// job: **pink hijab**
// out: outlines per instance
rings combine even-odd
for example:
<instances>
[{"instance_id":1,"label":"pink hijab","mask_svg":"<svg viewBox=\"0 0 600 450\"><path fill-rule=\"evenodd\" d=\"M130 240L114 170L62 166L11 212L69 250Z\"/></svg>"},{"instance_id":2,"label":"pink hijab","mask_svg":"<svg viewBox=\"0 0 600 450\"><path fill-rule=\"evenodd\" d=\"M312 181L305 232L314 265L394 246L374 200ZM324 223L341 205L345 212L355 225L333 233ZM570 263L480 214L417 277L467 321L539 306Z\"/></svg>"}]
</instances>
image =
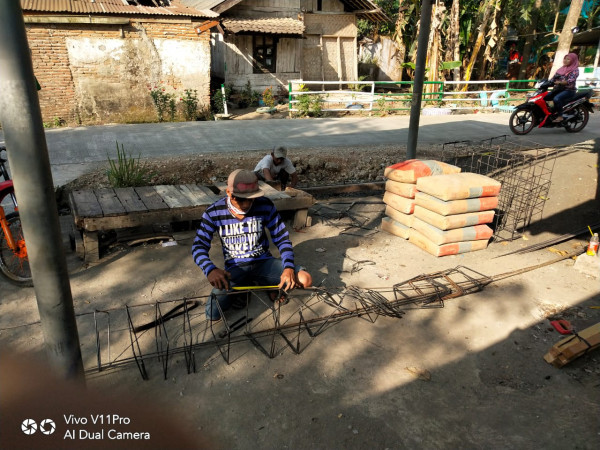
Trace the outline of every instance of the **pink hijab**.
<instances>
[{"instance_id":1,"label":"pink hijab","mask_svg":"<svg viewBox=\"0 0 600 450\"><path fill-rule=\"evenodd\" d=\"M565 55L569 57L571 62L568 66L564 66L564 65L559 68L556 73L558 75L565 76L569 74L578 68L579 63L577 54L573 53L568 53L570 54Z\"/></svg>"}]
</instances>

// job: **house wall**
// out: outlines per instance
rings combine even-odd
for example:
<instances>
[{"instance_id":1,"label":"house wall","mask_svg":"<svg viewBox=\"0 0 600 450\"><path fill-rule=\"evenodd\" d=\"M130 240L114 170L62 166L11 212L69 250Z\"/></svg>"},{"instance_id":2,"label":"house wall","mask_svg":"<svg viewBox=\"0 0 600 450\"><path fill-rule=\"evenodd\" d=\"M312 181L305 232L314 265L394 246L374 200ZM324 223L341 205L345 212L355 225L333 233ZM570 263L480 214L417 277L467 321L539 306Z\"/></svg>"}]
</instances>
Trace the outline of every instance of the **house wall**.
<instances>
[{"instance_id":1,"label":"house wall","mask_svg":"<svg viewBox=\"0 0 600 450\"><path fill-rule=\"evenodd\" d=\"M321 12L344 12L344 5L338 0L321 0ZM302 0L301 3L306 12L317 12L318 0Z\"/></svg>"},{"instance_id":2,"label":"house wall","mask_svg":"<svg viewBox=\"0 0 600 450\"><path fill-rule=\"evenodd\" d=\"M322 80L327 81L343 80L348 81L358 80L357 65L357 33L356 18L354 14L330 14L308 13L304 15L306 41L303 50L303 69L302 79L310 81Z\"/></svg>"},{"instance_id":3,"label":"house wall","mask_svg":"<svg viewBox=\"0 0 600 450\"><path fill-rule=\"evenodd\" d=\"M302 39L280 38L277 47L276 73L253 73L252 58L252 36L246 35L231 35L227 37L225 84L230 85L236 90L241 90L249 80L253 90L261 92L271 85L277 93L277 86L287 89L288 80L300 78L300 69L302 50Z\"/></svg>"},{"instance_id":4,"label":"house wall","mask_svg":"<svg viewBox=\"0 0 600 450\"><path fill-rule=\"evenodd\" d=\"M166 21L150 19L144 22L134 22L124 25L26 23L27 36L32 53L34 72L42 88L38 93L44 122L52 123L58 120L74 123L139 122L156 120L156 114L148 91L155 86L164 87L166 92L173 92L179 98L185 89L196 89L200 104L209 104L210 66L210 33L197 34L191 21Z\"/></svg>"},{"instance_id":5,"label":"house wall","mask_svg":"<svg viewBox=\"0 0 600 450\"><path fill-rule=\"evenodd\" d=\"M246 0L226 11L228 16L245 17L263 17L267 15L271 17L288 17L297 18L298 12L300 14L301 0Z\"/></svg>"}]
</instances>

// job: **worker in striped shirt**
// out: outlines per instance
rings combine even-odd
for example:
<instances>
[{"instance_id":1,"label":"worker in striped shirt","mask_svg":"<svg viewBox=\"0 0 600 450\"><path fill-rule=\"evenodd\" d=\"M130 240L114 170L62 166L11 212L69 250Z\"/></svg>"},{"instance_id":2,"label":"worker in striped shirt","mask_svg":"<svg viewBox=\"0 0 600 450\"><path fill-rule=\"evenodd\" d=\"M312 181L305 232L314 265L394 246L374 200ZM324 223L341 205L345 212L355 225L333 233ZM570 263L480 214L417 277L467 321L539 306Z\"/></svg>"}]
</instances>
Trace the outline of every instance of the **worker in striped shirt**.
<instances>
[{"instance_id":1,"label":"worker in striped shirt","mask_svg":"<svg viewBox=\"0 0 600 450\"><path fill-rule=\"evenodd\" d=\"M195 263L202 269L213 289L206 305L206 317L211 320L220 320L220 314L215 302L218 302L223 311L233 306L234 295L226 295L232 287L250 285L278 285L279 289L290 290L296 287L309 287L312 283L312 276L301 267L295 265L292 245L284 223L271 200L265 197L258 185L258 179L253 171L237 169L229 175L225 198L219 200L207 208L203 215L192 246L192 253ZM208 256L215 231L220 237L224 259L224 269L218 268ZM279 250L280 258L275 258L270 252L266 229L268 229L272 240ZM276 297L276 291L271 296L273 301Z\"/></svg>"}]
</instances>

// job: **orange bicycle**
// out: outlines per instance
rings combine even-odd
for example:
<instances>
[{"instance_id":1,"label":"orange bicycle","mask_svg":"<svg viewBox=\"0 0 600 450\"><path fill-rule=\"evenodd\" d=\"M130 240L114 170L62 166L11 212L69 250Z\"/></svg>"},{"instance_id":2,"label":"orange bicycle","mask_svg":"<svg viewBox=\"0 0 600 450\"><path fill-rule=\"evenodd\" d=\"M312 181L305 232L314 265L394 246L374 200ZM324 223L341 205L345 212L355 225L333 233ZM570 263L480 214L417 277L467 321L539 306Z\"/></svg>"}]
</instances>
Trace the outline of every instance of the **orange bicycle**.
<instances>
[{"instance_id":1,"label":"orange bicycle","mask_svg":"<svg viewBox=\"0 0 600 450\"><path fill-rule=\"evenodd\" d=\"M12 180L11 180L5 165L7 160L1 156L1 152L7 149L0 145L0 175L3 179L0 183L0 272L12 283L19 286L31 286L33 285L26 247L24 239ZM6 215L2 203L7 197L11 199L14 206L14 211Z\"/></svg>"}]
</instances>

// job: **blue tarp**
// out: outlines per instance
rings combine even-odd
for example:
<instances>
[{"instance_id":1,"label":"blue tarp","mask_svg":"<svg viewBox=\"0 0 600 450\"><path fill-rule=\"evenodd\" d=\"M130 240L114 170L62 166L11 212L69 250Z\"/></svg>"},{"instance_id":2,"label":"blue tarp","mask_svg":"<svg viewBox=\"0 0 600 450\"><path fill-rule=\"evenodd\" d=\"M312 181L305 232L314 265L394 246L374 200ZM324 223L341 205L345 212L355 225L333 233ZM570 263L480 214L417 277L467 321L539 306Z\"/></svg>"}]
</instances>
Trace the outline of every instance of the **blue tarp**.
<instances>
[{"instance_id":1,"label":"blue tarp","mask_svg":"<svg viewBox=\"0 0 600 450\"><path fill-rule=\"evenodd\" d=\"M591 12L599 3L600 5L600 0L585 0L583 5L582 8L581 15L584 19L588 19L590 11ZM569 9L570 5L561 11L560 10L561 14L568 14Z\"/></svg>"}]
</instances>

